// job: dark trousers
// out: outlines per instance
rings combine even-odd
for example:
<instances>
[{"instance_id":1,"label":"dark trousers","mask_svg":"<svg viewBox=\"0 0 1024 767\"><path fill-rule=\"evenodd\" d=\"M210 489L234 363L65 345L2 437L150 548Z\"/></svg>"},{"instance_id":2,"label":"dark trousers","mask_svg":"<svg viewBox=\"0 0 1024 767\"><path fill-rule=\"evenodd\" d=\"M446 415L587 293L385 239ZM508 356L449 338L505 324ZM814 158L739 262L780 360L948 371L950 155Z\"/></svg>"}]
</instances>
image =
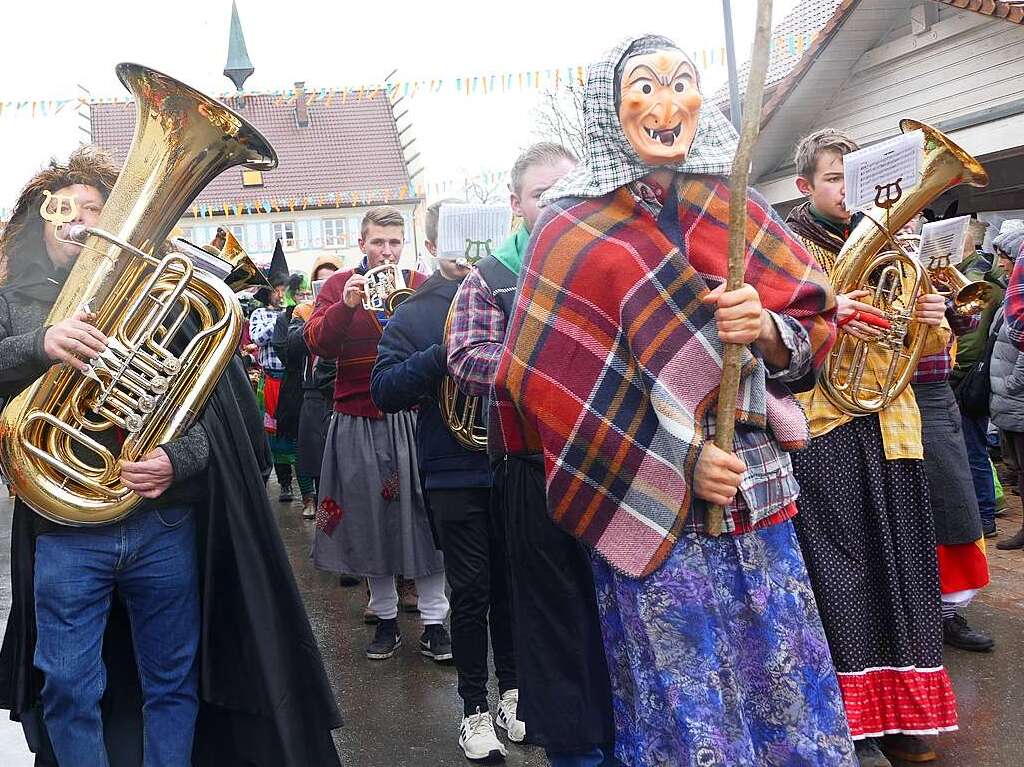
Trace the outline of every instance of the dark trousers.
<instances>
[{"instance_id":1,"label":"dark trousers","mask_svg":"<svg viewBox=\"0 0 1024 767\"><path fill-rule=\"evenodd\" d=\"M987 526L993 525L995 517L995 488L987 446L988 419L984 417L974 417L961 414L962 430L967 451L974 488L982 521Z\"/></svg>"},{"instance_id":2,"label":"dark trousers","mask_svg":"<svg viewBox=\"0 0 1024 767\"><path fill-rule=\"evenodd\" d=\"M458 690L464 704L465 716L488 710L487 690L488 628L493 652L494 665L500 694L518 687L513 642L511 603L507 578L504 530L494 523L491 512L490 488L427 490L436 532L445 561L445 572L451 591L451 630L454 659L458 675Z\"/></svg>"},{"instance_id":3,"label":"dark trousers","mask_svg":"<svg viewBox=\"0 0 1024 767\"><path fill-rule=\"evenodd\" d=\"M274 466L276 475L278 482L282 489L291 485L292 479L292 465L288 463L275 463Z\"/></svg>"},{"instance_id":4,"label":"dark trousers","mask_svg":"<svg viewBox=\"0 0 1024 767\"><path fill-rule=\"evenodd\" d=\"M519 690L518 718L525 723L530 742L543 746L550 752L579 755L610 744L614 737L610 688L589 554L584 545L552 523L547 511L544 470L541 458L510 456L496 465L494 497L499 515L504 519L509 557Z\"/></svg>"},{"instance_id":5,"label":"dark trousers","mask_svg":"<svg viewBox=\"0 0 1024 767\"><path fill-rule=\"evenodd\" d=\"M1008 431L1002 431L1005 446L1017 463L1018 467L1024 466L1024 432ZM1018 470L1017 485L1022 497L1024 497L1024 471Z\"/></svg>"}]
</instances>

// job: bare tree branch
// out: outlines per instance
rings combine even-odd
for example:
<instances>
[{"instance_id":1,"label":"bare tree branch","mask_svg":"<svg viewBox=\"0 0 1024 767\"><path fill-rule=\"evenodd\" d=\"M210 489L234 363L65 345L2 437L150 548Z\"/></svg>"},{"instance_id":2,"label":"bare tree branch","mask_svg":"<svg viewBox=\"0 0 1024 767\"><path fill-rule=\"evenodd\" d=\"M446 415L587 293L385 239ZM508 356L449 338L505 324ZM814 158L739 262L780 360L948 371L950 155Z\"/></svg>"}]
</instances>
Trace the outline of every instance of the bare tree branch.
<instances>
[{"instance_id":1,"label":"bare tree branch","mask_svg":"<svg viewBox=\"0 0 1024 767\"><path fill-rule=\"evenodd\" d=\"M585 135L583 110L584 98L584 89L576 80L561 83L557 88L549 88L540 93L540 103L533 109L534 125L534 135L541 140L553 141L571 149L579 158L584 156Z\"/></svg>"},{"instance_id":2,"label":"bare tree branch","mask_svg":"<svg viewBox=\"0 0 1024 767\"><path fill-rule=\"evenodd\" d=\"M467 202L480 204L495 203L502 202L507 194L507 188L500 182L496 181L488 185L480 181L475 181L466 180L464 183L464 198Z\"/></svg>"}]
</instances>

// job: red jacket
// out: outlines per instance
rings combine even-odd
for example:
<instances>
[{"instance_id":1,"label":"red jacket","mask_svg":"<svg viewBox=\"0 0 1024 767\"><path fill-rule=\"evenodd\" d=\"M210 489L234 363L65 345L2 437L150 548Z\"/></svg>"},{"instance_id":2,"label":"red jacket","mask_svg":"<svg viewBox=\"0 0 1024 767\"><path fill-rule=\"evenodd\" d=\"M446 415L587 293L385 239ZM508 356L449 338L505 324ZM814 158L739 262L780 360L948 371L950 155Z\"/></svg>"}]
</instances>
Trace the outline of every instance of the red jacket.
<instances>
[{"instance_id":1,"label":"red jacket","mask_svg":"<svg viewBox=\"0 0 1024 767\"><path fill-rule=\"evenodd\" d=\"M360 305L353 309L343 302L343 290L354 269L334 273L321 288L312 314L304 326L304 336L311 353L322 357L337 360L337 370L334 387L334 411L348 415L382 419L383 414L374 404L370 395L370 376L377 357L377 346L382 333L382 326L375 313L367 311ZM417 288L427 279L425 274L405 271L405 278L410 287Z\"/></svg>"}]
</instances>

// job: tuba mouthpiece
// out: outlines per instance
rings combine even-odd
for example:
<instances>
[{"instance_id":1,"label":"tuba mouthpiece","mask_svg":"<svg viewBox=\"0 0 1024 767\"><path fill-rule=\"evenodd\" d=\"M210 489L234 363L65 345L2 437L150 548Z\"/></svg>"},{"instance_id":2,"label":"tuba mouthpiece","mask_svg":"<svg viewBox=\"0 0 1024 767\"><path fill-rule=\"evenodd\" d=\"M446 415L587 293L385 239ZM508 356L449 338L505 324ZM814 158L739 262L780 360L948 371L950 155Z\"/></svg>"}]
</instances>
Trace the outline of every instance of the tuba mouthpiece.
<instances>
[{"instance_id":1,"label":"tuba mouthpiece","mask_svg":"<svg viewBox=\"0 0 1024 767\"><path fill-rule=\"evenodd\" d=\"M82 224L75 224L64 228L64 237L68 240L83 244L88 235L88 228Z\"/></svg>"}]
</instances>

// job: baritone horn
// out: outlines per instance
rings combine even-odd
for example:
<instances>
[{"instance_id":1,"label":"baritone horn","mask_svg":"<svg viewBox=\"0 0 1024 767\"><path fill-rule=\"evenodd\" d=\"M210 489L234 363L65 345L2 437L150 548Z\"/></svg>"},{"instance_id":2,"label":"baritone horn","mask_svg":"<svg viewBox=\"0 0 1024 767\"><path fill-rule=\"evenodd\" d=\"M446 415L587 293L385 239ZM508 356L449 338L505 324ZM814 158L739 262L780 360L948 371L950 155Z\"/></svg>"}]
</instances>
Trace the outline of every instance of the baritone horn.
<instances>
[{"instance_id":1,"label":"baritone horn","mask_svg":"<svg viewBox=\"0 0 1024 767\"><path fill-rule=\"evenodd\" d=\"M943 192L960 184L982 187L988 184L988 175L981 163L938 130L915 120L905 119L899 124L903 133L921 129L924 135L924 156L919 183L914 189L894 195L882 204L883 187L879 189L879 202L854 229L840 253L830 278L836 294L845 294L857 290L868 290L869 296L865 301L882 310L889 325L880 338L870 342L860 340L840 329L838 337L824 364L821 380L822 389L829 400L843 412L856 416L878 412L899 396L909 383L917 367L929 328L913 319L918 296L932 292L932 281L913 249L898 238L898 231ZM869 376L869 364L875 374Z\"/></svg>"},{"instance_id":2,"label":"baritone horn","mask_svg":"<svg viewBox=\"0 0 1024 767\"><path fill-rule=\"evenodd\" d=\"M237 348L244 316L232 288L179 252L162 253L167 235L201 190L222 171L240 165L267 171L277 166L275 150L257 130L225 105L162 73L134 64L119 64L116 74L135 98L136 128L126 160L95 227L73 226L67 240L84 240L78 257L44 324L52 325L83 311L93 313L95 326L109 338L107 348L82 371L56 364L10 402L0 417L0 460L19 497L40 515L61 524L83 526L105 524L126 517L143 500L120 482L120 461L136 461L156 447L176 439L195 422Z\"/></svg>"},{"instance_id":3,"label":"baritone horn","mask_svg":"<svg viewBox=\"0 0 1024 767\"><path fill-rule=\"evenodd\" d=\"M480 397L467 395L462 392L450 374L444 376L439 388L438 399L441 414L449 430L456 441L465 448L472 451L484 451L487 447L487 429L485 408L487 403ZM457 303L453 300L448 311L444 331L444 339L448 338Z\"/></svg>"}]
</instances>

